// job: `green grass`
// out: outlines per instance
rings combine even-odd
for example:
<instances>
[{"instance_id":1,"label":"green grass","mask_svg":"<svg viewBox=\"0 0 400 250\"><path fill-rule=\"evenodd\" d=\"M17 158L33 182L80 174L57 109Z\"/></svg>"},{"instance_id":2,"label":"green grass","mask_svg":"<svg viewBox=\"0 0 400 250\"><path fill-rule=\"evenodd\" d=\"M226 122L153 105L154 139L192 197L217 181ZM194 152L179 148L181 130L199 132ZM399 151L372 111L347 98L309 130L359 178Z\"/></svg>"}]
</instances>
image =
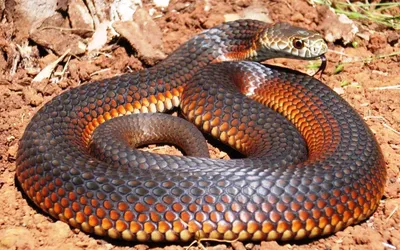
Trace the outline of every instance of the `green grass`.
<instances>
[{"instance_id":1,"label":"green grass","mask_svg":"<svg viewBox=\"0 0 400 250\"><path fill-rule=\"evenodd\" d=\"M390 11L397 8L400 8L400 2L372 3L368 3L356 2L354 3L338 1L322 0L307 0L311 3L326 5L330 7L338 14L343 14L347 16L352 19L366 20L387 26L396 30L400 30L400 14L394 16L387 13Z\"/></svg>"}]
</instances>

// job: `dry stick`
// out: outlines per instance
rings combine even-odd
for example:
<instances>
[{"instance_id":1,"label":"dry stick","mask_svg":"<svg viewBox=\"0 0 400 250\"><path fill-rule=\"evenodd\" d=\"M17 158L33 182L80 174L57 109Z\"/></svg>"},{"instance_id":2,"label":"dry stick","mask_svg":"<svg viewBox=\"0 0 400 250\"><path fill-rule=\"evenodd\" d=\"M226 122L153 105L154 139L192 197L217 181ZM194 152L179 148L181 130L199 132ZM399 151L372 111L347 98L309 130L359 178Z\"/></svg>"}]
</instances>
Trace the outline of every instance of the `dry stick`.
<instances>
[{"instance_id":1,"label":"dry stick","mask_svg":"<svg viewBox=\"0 0 400 250\"><path fill-rule=\"evenodd\" d=\"M112 69L110 68L103 68L105 69L101 69L90 74L91 77L95 75L97 75L107 71L110 71Z\"/></svg>"},{"instance_id":2,"label":"dry stick","mask_svg":"<svg viewBox=\"0 0 400 250\"><path fill-rule=\"evenodd\" d=\"M13 58L13 61L12 66L10 70L10 75L13 76L16 72L17 67L21 59L21 55L19 51L18 51Z\"/></svg>"},{"instance_id":3,"label":"dry stick","mask_svg":"<svg viewBox=\"0 0 400 250\"><path fill-rule=\"evenodd\" d=\"M347 64L351 63L358 62L368 63L374 60L382 59L393 56L400 55L400 51L393 52L389 54L373 56L359 59L356 59L356 57L352 57L342 52L334 51L336 50L330 50L329 48L328 52L329 52L341 55L355 60L350 61L346 62L341 62L341 64Z\"/></svg>"},{"instance_id":4,"label":"dry stick","mask_svg":"<svg viewBox=\"0 0 400 250\"><path fill-rule=\"evenodd\" d=\"M60 61L64 59L63 58L69 54L70 50L71 49L67 49L66 52L54 61L50 63L38 73L32 81L33 82L37 82L42 80L46 78L49 78Z\"/></svg>"},{"instance_id":5,"label":"dry stick","mask_svg":"<svg viewBox=\"0 0 400 250\"><path fill-rule=\"evenodd\" d=\"M39 31L47 29L56 29L62 31L87 31L94 32L94 30L92 29L76 28L66 28L54 26L46 26L44 27L43 27L37 30L39 30Z\"/></svg>"},{"instance_id":6,"label":"dry stick","mask_svg":"<svg viewBox=\"0 0 400 250\"><path fill-rule=\"evenodd\" d=\"M388 123L386 118L382 116L364 116L365 121L366 120L371 119L375 119L383 121L382 124L382 125L390 130L395 133L399 135L400 135L400 132L393 128L386 123Z\"/></svg>"},{"instance_id":7,"label":"dry stick","mask_svg":"<svg viewBox=\"0 0 400 250\"><path fill-rule=\"evenodd\" d=\"M387 223L391 217L396 213L399 207L400 206L396 204L395 208L394 208L387 218L386 221Z\"/></svg>"},{"instance_id":8,"label":"dry stick","mask_svg":"<svg viewBox=\"0 0 400 250\"><path fill-rule=\"evenodd\" d=\"M55 72L54 75L57 76L61 76L61 80L60 78L61 81L64 77L66 71L68 67L70 60L72 56L70 54L67 58L66 62L61 72Z\"/></svg>"},{"instance_id":9,"label":"dry stick","mask_svg":"<svg viewBox=\"0 0 400 250\"><path fill-rule=\"evenodd\" d=\"M378 87L369 88L369 90L400 90L400 85L394 85L390 86Z\"/></svg>"},{"instance_id":10,"label":"dry stick","mask_svg":"<svg viewBox=\"0 0 400 250\"><path fill-rule=\"evenodd\" d=\"M396 250L397 248L394 246L385 242L382 242L383 245L388 248Z\"/></svg>"},{"instance_id":11,"label":"dry stick","mask_svg":"<svg viewBox=\"0 0 400 250\"><path fill-rule=\"evenodd\" d=\"M203 239L198 239L193 241L189 246L183 248L186 250L190 250L189 249L194 246L193 245L197 243L198 247L202 248L204 250L207 248L200 242L205 241L211 241L225 243L229 243L231 244L238 241L238 238L233 240L223 240L207 238L201 238Z\"/></svg>"}]
</instances>

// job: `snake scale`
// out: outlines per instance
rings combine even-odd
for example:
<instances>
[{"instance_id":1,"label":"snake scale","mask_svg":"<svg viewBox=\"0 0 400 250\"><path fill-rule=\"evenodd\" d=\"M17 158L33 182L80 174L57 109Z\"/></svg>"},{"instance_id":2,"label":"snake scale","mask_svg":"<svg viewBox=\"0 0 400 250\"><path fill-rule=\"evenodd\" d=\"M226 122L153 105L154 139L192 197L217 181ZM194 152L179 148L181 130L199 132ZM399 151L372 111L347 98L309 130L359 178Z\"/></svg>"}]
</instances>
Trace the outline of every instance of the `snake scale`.
<instances>
[{"instance_id":1,"label":"snake scale","mask_svg":"<svg viewBox=\"0 0 400 250\"><path fill-rule=\"evenodd\" d=\"M353 108L329 88L314 78L288 69L262 65L256 62L279 57L302 59L315 59L327 52L327 45L319 34L283 23L269 24L253 20L239 20L222 24L196 35L156 66L140 71L86 84L64 92L45 105L33 116L20 141L17 159L17 179L25 193L34 203L51 216L85 232L116 239L140 241L188 241L196 238L254 240L293 240L327 235L368 218L377 207L382 196L386 177L385 165L381 151L371 131ZM207 146L201 134L188 121L192 122L199 129L244 154L247 158L226 160L208 158ZM187 152L186 156L159 155L134 148L139 145L153 141L174 143ZM160 114L177 108L187 120Z\"/></svg>"}]
</instances>

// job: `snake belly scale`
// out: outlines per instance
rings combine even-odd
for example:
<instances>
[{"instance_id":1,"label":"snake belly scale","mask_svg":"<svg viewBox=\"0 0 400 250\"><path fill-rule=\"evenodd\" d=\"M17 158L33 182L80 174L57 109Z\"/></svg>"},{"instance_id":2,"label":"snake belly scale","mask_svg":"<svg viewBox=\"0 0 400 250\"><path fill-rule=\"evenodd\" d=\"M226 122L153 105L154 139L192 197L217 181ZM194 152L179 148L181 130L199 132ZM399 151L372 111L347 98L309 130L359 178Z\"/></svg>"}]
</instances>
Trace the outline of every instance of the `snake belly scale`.
<instances>
[{"instance_id":1,"label":"snake belly scale","mask_svg":"<svg viewBox=\"0 0 400 250\"><path fill-rule=\"evenodd\" d=\"M126 74L80 86L58 96L41 108L30 121L20 142L17 159L17 178L27 196L44 211L52 216L86 232L115 239L142 241L187 241L198 238L253 240L293 240L327 235L368 218L377 207L383 192L386 176L385 166L382 154L372 133L359 115L342 98L316 79L294 71L276 67L263 66L255 62L277 57L308 59L317 58L328 50L322 38L316 33L281 23L271 25L252 20L240 20L219 25L199 34L181 46L165 60L153 67L136 73ZM183 116L202 130L246 155L245 159L220 160L203 157L160 155L134 149L125 144L109 144L107 139L99 143L104 146L102 160L93 156L92 138L103 138L103 126L119 128L128 126L135 113L165 112L179 106ZM124 137L118 130L113 130L111 138ZM164 114L150 119L161 120L166 119ZM176 127L187 125L176 121Z\"/></svg>"}]
</instances>

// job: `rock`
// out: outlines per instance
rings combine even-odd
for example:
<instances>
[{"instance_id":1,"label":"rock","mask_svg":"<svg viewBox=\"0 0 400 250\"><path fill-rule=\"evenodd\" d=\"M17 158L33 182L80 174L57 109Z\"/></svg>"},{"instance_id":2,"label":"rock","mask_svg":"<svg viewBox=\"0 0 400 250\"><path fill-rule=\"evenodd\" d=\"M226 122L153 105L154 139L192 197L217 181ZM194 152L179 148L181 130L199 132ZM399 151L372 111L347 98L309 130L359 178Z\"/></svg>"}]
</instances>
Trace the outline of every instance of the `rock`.
<instances>
[{"instance_id":1,"label":"rock","mask_svg":"<svg viewBox=\"0 0 400 250\"><path fill-rule=\"evenodd\" d=\"M40 25L38 29L57 29L64 28L68 29L70 28L68 20L63 17L62 14L57 12L53 15L45 19Z\"/></svg>"},{"instance_id":2,"label":"rock","mask_svg":"<svg viewBox=\"0 0 400 250\"><path fill-rule=\"evenodd\" d=\"M18 144L15 144L9 147L7 152L8 154L8 160L11 161L9 160L14 160L16 159L16 155L18 150Z\"/></svg>"},{"instance_id":3,"label":"rock","mask_svg":"<svg viewBox=\"0 0 400 250\"><path fill-rule=\"evenodd\" d=\"M75 244L71 243L65 243L67 244L63 244L57 249L60 250L66 250L77 249ZM84 249L86 248L81 248Z\"/></svg>"},{"instance_id":4,"label":"rock","mask_svg":"<svg viewBox=\"0 0 400 250\"><path fill-rule=\"evenodd\" d=\"M27 88L23 88L22 92L25 100L29 105L36 106L40 105L44 100L43 96L39 93L38 94L37 90L31 87L25 87Z\"/></svg>"},{"instance_id":5,"label":"rock","mask_svg":"<svg viewBox=\"0 0 400 250\"><path fill-rule=\"evenodd\" d=\"M72 32L83 37L89 37L93 35L94 31L94 26L93 19L89 12L89 11L86 6L82 0L71 0L68 7L68 13L71 26L74 30Z\"/></svg>"},{"instance_id":6,"label":"rock","mask_svg":"<svg viewBox=\"0 0 400 250\"><path fill-rule=\"evenodd\" d=\"M400 198L396 198L398 199L387 199L385 203L384 209L384 213L387 219L388 218L393 218L397 220L400 220L400 211L399 206L400 202Z\"/></svg>"},{"instance_id":7,"label":"rock","mask_svg":"<svg viewBox=\"0 0 400 250\"><path fill-rule=\"evenodd\" d=\"M271 249L282 250L287 248L284 247L279 245L278 243L274 241L268 242L263 241L260 246L260 250L266 250Z\"/></svg>"},{"instance_id":8,"label":"rock","mask_svg":"<svg viewBox=\"0 0 400 250\"><path fill-rule=\"evenodd\" d=\"M147 12L143 9L138 9L135 14L133 21L120 21L113 24L114 29L122 36L126 38L132 46L138 52L138 57L146 63L150 65L154 65L158 61L163 59L167 56L162 52L162 33L160 29Z\"/></svg>"},{"instance_id":9,"label":"rock","mask_svg":"<svg viewBox=\"0 0 400 250\"><path fill-rule=\"evenodd\" d=\"M58 58L59 57L52 53L47 54L45 57L43 57L39 58L39 62L40 68L44 68L51 63L57 60Z\"/></svg>"},{"instance_id":10,"label":"rock","mask_svg":"<svg viewBox=\"0 0 400 250\"><path fill-rule=\"evenodd\" d=\"M342 95L346 92L344 90L343 87L334 87L333 89L337 94Z\"/></svg>"},{"instance_id":11,"label":"rock","mask_svg":"<svg viewBox=\"0 0 400 250\"><path fill-rule=\"evenodd\" d=\"M70 48L70 53L74 55L78 55L83 54L86 50L87 45L83 42L82 38L77 35L69 33L63 32L62 30L46 29L43 29L34 31L30 34L30 37L33 41L42 46L52 50L59 56L63 55Z\"/></svg>"},{"instance_id":12,"label":"rock","mask_svg":"<svg viewBox=\"0 0 400 250\"><path fill-rule=\"evenodd\" d=\"M61 221L56 221L55 223L51 223L51 228L48 230L51 231L54 235L55 237L57 242L63 242L67 240L71 233L72 236L72 232L69 226L65 223Z\"/></svg>"},{"instance_id":13,"label":"rock","mask_svg":"<svg viewBox=\"0 0 400 250\"><path fill-rule=\"evenodd\" d=\"M16 227L14 228L10 228L2 230L0 230L0 249L34 249L34 244L35 240L30 231L27 229L23 227Z\"/></svg>"},{"instance_id":14,"label":"rock","mask_svg":"<svg viewBox=\"0 0 400 250\"><path fill-rule=\"evenodd\" d=\"M169 4L169 0L153 0L154 5L159 8L164 8L168 7Z\"/></svg>"},{"instance_id":15,"label":"rock","mask_svg":"<svg viewBox=\"0 0 400 250\"><path fill-rule=\"evenodd\" d=\"M112 8L112 14L115 18L110 18L113 20L124 21L132 21L135 13L137 9L143 6L143 5L141 0L117 0L119 1L114 1L111 6ZM105 0L100 0L103 1Z\"/></svg>"},{"instance_id":16,"label":"rock","mask_svg":"<svg viewBox=\"0 0 400 250\"><path fill-rule=\"evenodd\" d=\"M46 79L39 81L32 81L31 86L33 88L39 93L44 93L44 90L48 84L48 80Z\"/></svg>"},{"instance_id":17,"label":"rock","mask_svg":"<svg viewBox=\"0 0 400 250\"><path fill-rule=\"evenodd\" d=\"M387 37L387 42L392 46L393 46L399 42L400 38L400 34L397 32L391 32Z\"/></svg>"},{"instance_id":18,"label":"rock","mask_svg":"<svg viewBox=\"0 0 400 250\"><path fill-rule=\"evenodd\" d=\"M220 245L217 245L211 248L213 250L226 250L227 249L227 245L223 244L218 244Z\"/></svg>"},{"instance_id":19,"label":"rock","mask_svg":"<svg viewBox=\"0 0 400 250\"><path fill-rule=\"evenodd\" d=\"M27 37L33 25L55 14L56 13L57 5L58 0L34 0L36 1L28 0L20 0L16 1L9 1L14 3L16 5L11 7L14 9L13 18L15 27L19 27L17 30L18 35L16 37L23 39Z\"/></svg>"},{"instance_id":20,"label":"rock","mask_svg":"<svg viewBox=\"0 0 400 250\"><path fill-rule=\"evenodd\" d=\"M325 14L327 16L323 20L322 24L320 25L325 35L325 40L329 42L334 42L338 40L342 40L345 45L353 41L355 37L359 30L355 23L346 16L342 14L336 15L332 10L328 9Z\"/></svg>"},{"instance_id":21,"label":"rock","mask_svg":"<svg viewBox=\"0 0 400 250\"><path fill-rule=\"evenodd\" d=\"M234 250L246 250L246 248L243 244L242 242L238 241L233 241L231 244ZM249 249L251 249L250 247Z\"/></svg>"},{"instance_id":22,"label":"rock","mask_svg":"<svg viewBox=\"0 0 400 250\"><path fill-rule=\"evenodd\" d=\"M271 23L273 22L269 15L268 11L263 5L259 4L256 3L249 6L242 11L237 14L225 14L224 17L226 22L229 21L233 21L239 19L253 19L266 22L267 23Z\"/></svg>"},{"instance_id":23,"label":"rock","mask_svg":"<svg viewBox=\"0 0 400 250\"><path fill-rule=\"evenodd\" d=\"M34 214L33 217L33 221L35 225L42 223L47 221L46 217L41 214Z\"/></svg>"}]
</instances>

